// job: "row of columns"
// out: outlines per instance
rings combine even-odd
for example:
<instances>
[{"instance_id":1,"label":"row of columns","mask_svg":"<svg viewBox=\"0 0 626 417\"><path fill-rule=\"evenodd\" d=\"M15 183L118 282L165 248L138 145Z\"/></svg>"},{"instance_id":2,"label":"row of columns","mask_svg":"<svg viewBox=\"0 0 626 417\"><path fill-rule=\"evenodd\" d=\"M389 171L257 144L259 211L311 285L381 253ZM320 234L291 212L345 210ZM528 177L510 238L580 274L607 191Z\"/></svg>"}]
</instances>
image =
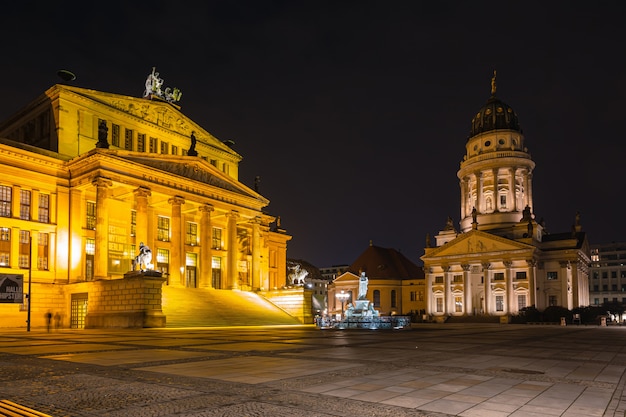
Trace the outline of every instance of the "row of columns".
<instances>
[{"instance_id":1,"label":"row of columns","mask_svg":"<svg viewBox=\"0 0 626 417\"><path fill-rule=\"evenodd\" d=\"M454 275L461 271L452 271L451 266L442 266L444 277L444 309L443 314L448 315L457 313L455 307L455 295L453 291L454 284L453 279ZM484 261L481 265L484 281L484 310L486 314L496 313L494 302L495 300L491 285L493 282L493 270L491 264ZM461 264L463 281L462 285L463 291L463 309L462 314L468 315L473 313L473 298L471 282L471 264ZM515 303L515 289L513 283L513 262L508 260L503 261L504 267L506 295L506 304L502 314L510 314L512 307ZM528 295L527 306L536 305L536 262L533 260L527 260L527 265ZM429 309L431 314L437 314L434 307L433 279L434 273L428 273L427 288L427 292L429 295ZM475 306L479 309L483 306Z\"/></svg>"},{"instance_id":2,"label":"row of columns","mask_svg":"<svg viewBox=\"0 0 626 417\"><path fill-rule=\"evenodd\" d=\"M112 184L109 179L98 177L92 182L96 189L96 217L94 275L95 279L102 279L108 277L108 228L109 205L108 191ZM171 207L171 226L169 270L170 276L170 284L177 285L185 285L185 276L186 258L184 250L185 236L184 219L182 213L182 205L186 203L184 198L176 196L167 200ZM198 286L205 287L212 287L212 229L211 214L215 209L207 203L198 207L201 213L200 226L200 264L198 280ZM231 211L227 216L226 268L227 272L225 283L226 289L239 289L239 247L237 237L237 223L241 216L235 211ZM143 187L134 190L136 217L136 241L137 245L141 242L148 243L148 231L150 227L148 216L148 199L151 195L151 191ZM255 218L252 222L252 247L251 284L253 288L259 288L261 284L260 272L261 246L260 222Z\"/></svg>"},{"instance_id":3,"label":"row of columns","mask_svg":"<svg viewBox=\"0 0 626 417\"><path fill-rule=\"evenodd\" d=\"M499 202L498 181L500 168L494 168L488 171L477 171L465 177L460 180L461 198L461 219L465 218L470 215L474 207L481 214L487 212L484 195L484 183L485 173L490 171L493 179L494 198L493 207L493 211L498 211L500 206ZM531 188L532 178L532 172L525 168L506 168L508 184L507 201L507 211L521 211L527 206L532 207L532 192ZM522 191L521 202L516 196L516 181L519 170L522 177ZM476 201L472 201L472 193L471 184L474 184L476 191ZM513 205L509 209L509 204Z\"/></svg>"}]
</instances>

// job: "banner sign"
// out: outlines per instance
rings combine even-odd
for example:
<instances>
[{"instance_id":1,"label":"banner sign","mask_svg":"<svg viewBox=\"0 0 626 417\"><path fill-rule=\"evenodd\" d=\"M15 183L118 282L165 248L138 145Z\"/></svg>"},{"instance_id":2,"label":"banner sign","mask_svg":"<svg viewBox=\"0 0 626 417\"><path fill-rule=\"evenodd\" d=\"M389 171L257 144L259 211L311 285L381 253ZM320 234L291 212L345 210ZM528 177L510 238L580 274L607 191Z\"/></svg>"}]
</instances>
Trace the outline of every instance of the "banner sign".
<instances>
[{"instance_id":1,"label":"banner sign","mask_svg":"<svg viewBox=\"0 0 626 417\"><path fill-rule=\"evenodd\" d=\"M16 274L0 274L0 303L23 303L23 290L24 276Z\"/></svg>"}]
</instances>

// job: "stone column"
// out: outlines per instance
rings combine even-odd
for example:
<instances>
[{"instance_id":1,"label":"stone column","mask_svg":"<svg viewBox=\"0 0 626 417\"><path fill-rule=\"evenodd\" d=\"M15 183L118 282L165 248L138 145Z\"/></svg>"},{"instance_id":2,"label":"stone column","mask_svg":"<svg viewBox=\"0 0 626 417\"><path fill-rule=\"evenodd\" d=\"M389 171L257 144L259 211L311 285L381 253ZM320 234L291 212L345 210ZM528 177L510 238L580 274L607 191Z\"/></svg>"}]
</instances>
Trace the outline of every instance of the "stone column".
<instances>
[{"instance_id":1,"label":"stone column","mask_svg":"<svg viewBox=\"0 0 626 417\"><path fill-rule=\"evenodd\" d=\"M561 286L561 293L563 298L560 300L559 305L568 309L572 308L569 301L570 300L569 291L570 289L568 284L570 268L570 265L568 261L560 261L559 263L560 265L559 278Z\"/></svg>"},{"instance_id":2,"label":"stone column","mask_svg":"<svg viewBox=\"0 0 626 417\"><path fill-rule=\"evenodd\" d=\"M483 201L483 193L482 195L483 189L483 181L482 174L480 171L475 173L476 179L476 193L477 197L476 202L476 208L479 214L483 213L484 208Z\"/></svg>"},{"instance_id":3,"label":"stone column","mask_svg":"<svg viewBox=\"0 0 626 417\"><path fill-rule=\"evenodd\" d=\"M228 227L227 236L228 241L227 244L227 280L229 289L239 289L239 279L238 274L237 261L239 250L237 239L237 220L239 216L238 212L233 211L227 215L228 220L227 229Z\"/></svg>"},{"instance_id":4,"label":"stone column","mask_svg":"<svg viewBox=\"0 0 626 417\"><path fill-rule=\"evenodd\" d=\"M532 173L529 169L527 176L527 199L528 203L527 203L530 208L533 209L532 185Z\"/></svg>"},{"instance_id":5,"label":"stone column","mask_svg":"<svg viewBox=\"0 0 626 417\"><path fill-rule=\"evenodd\" d=\"M509 186L509 193L508 197L511 201L507 201L508 211L518 211L516 195L515 188L515 172L516 172L515 168L509 168L509 176L508 180Z\"/></svg>"},{"instance_id":6,"label":"stone column","mask_svg":"<svg viewBox=\"0 0 626 417\"><path fill-rule=\"evenodd\" d=\"M200 250L199 281L198 286L202 288L212 288L212 250L211 246L212 240L212 236L211 213L214 209L212 205L206 204L199 208L201 213L200 228Z\"/></svg>"},{"instance_id":7,"label":"stone column","mask_svg":"<svg viewBox=\"0 0 626 417\"><path fill-rule=\"evenodd\" d=\"M537 298L536 294L537 290L536 281L536 267L537 263L534 259L526 260L528 267L529 294L528 306L534 306L537 308L539 308L537 304Z\"/></svg>"},{"instance_id":8,"label":"stone column","mask_svg":"<svg viewBox=\"0 0 626 417\"><path fill-rule=\"evenodd\" d=\"M514 293L512 271L512 261L506 259L503 263L505 267L505 276L507 300L506 299L507 305L503 312L509 314L513 314L512 308L513 308Z\"/></svg>"},{"instance_id":9,"label":"stone column","mask_svg":"<svg viewBox=\"0 0 626 417\"><path fill-rule=\"evenodd\" d=\"M499 198L498 179L498 175L499 169L497 168L493 168L492 170L493 182L493 192L494 196L493 209L494 212L499 212L500 201Z\"/></svg>"},{"instance_id":10,"label":"stone column","mask_svg":"<svg viewBox=\"0 0 626 417\"><path fill-rule=\"evenodd\" d=\"M113 185L110 179L102 177L96 177L92 183L96 188L96 220L95 243L94 270L94 279L105 279L108 275L108 214L108 189Z\"/></svg>"},{"instance_id":11,"label":"stone column","mask_svg":"<svg viewBox=\"0 0 626 417\"><path fill-rule=\"evenodd\" d=\"M426 314L432 315L434 310L433 303L433 296L432 285L433 287L432 279L432 275L431 268L425 267L423 269L425 274L426 284L425 292L426 310Z\"/></svg>"},{"instance_id":12,"label":"stone column","mask_svg":"<svg viewBox=\"0 0 626 417\"><path fill-rule=\"evenodd\" d=\"M465 177L460 180L461 196L461 220L462 220L467 216L467 212L466 208L467 204L467 180Z\"/></svg>"},{"instance_id":13,"label":"stone column","mask_svg":"<svg viewBox=\"0 0 626 417\"><path fill-rule=\"evenodd\" d=\"M12 190L11 216L14 218L20 218L21 214L20 212L21 192L21 187L18 185L13 185Z\"/></svg>"},{"instance_id":14,"label":"stone column","mask_svg":"<svg viewBox=\"0 0 626 417\"><path fill-rule=\"evenodd\" d=\"M134 190L135 202L136 220L135 243L137 252L141 242L149 246L148 241L148 216L147 212L148 206L148 198L151 194L150 190L144 187L140 187ZM154 258L153 263L157 260Z\"/></svg>"},{"instance_id":15,"label":"stone column","mask_svg":"<svg viewBox=\"0 0 626 417\"><path fill-rule=\"evenodd\" d=\"M261 247L260 228L260 220L258 217L253 220L252 231L252 278L251 276L252 288L254 290L258 290L261 286L260 268L261 258L261 252L260 245Z\"/></svg>"},{"instance_id":16,"label":"stone column","mask_svg":"<svg viewBox=\"0 0 626 417\"><path fill-rule=\"evenodd\" d=\"M183 244L182 233L184 229L182 226L182 222L181 205L185 203L185 200L181 197L177 196L167 200L171 205L171 227L170 250L170 284L185 286L184 271L185 260L182 251Z\"/></svg>"},{"instance_id":17,"label":"stone column","mask_svg":"<svg viewBox=\"0 0 626 417\"><path fill-rule=\"evenodd\" d=\"M463 277L464 299L465 297L464 304L465 304L464 309L466 315L472 315L472 292L470 280L470 270L471 266L468 264L462 264L461 266L463 270Z\"/></svg>"},{"instance_id":18,"label":"stone column","mask_svg":"<svg viewBox=\"0 0 626 417\"><path fill-rule=\"evenodd\" d=\"M482 263L484 280L485 298L484 302L485 306L484 314L491 314L491 302L492 304L491 295L491 274L490 270L491 266L490 263Z\"/></svg>"},{"instance_id":19,"label":"stone column","mask_svg":"<svg viewBox=\"0 0 626 417\"><path fill-rule=\"evenodd\" d=\"M452 296L451 289L451 279L450 266L444 265L442 267L444 275L444 314L447 315L454 311L452 307L453 300L451 300Z\"/></svg>"}]
</instances>

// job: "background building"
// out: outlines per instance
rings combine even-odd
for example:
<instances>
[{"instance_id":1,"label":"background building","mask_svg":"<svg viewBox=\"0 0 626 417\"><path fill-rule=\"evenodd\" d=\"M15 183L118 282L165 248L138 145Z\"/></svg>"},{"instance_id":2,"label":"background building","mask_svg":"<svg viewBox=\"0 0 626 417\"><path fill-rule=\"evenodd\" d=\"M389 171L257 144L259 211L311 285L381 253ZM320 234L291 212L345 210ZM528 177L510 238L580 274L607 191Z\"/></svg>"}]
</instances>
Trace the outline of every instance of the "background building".
<instances>
[{"instance_id":1,"label":"background building","mask_svg":"<svg viewBox=\"0 0 626 417\"><path fill-rule=\"evenodd\" d=\"M152 86L142 99L64 85L55 85L0 126L0 154L0 277L22 277L22 294L31 273L33 320L40 323L46 311L60 312L72 327L82 327L91 317L146 307L141 305L132 306L132 289L123 297L100 300L96 283L105 280L122 280L133 267L132 262L142 242L152 250L154 270L161 272L165 286L193 289L197 288L254 291L281 288L286 284L286 247L290 238L274 217L262 211L270 203L267 199L238 181L239 154L184 115L173 99ZM15 303L0 303L3 325L23 326L26 298L21 296ZM161 299L153 314L160 314ZM189 292L180 298L193 296Z\"/></svg>"},{"instance_id":2,"label":"background building","mask_svg":"<svg viewBox=\"0 0 626 417\"><path fill-rule=\"evenodd\" d=\"M626 304L626 243L622 242L613 242L604 244L591 245L590 288L590 296L591 304L597 306L609 303L621 303Z\"/></svg>"},{"instance_id":3,"label":"background building","mask_svg":"<svg viewBox=\"0 0 626 417\"><path fill-rule=\"evenodd\" d=\"M424 293L425 285L423 270L412 262L401 253L394 249L375 246L370 242L368 248L349 266L348 270L335 279L329 287L328 294L328 312L332 314L341 314L347 305L353 301L358 293L360 272L364 272L368 278L368 289L366 298L372 302L374 307L382 315L405 315L422 311L426 308ZM336 296L342 292L348 296L344 303Z\"/></svg>"},{"instance_id":4,"label":"background building","mask_svg":"<svg viewBox=\"0 0 626 417\"><path fill-rule=\"evenodd\" d=\"M466 151L457 174L460 181L461 198L460 211L460 231L455 229L452 219L448 219L445 227L435 237L435 247L428 243L422 258L426 272L428 313L441 318L448 316L477 315L506 316L516 314L525 307L534 306L541 311L550 305L571 308L589 305L589 282L588 277L589 247L580 223L580 216L576 214L571 231L565 233L549 234L542 220L535 220L532 187L534 163L528 150L516 114L512 108L496 97L496 79L493 75L491 97L472 119L470 135L466 142Z\"/></svg>"}]
</instances>

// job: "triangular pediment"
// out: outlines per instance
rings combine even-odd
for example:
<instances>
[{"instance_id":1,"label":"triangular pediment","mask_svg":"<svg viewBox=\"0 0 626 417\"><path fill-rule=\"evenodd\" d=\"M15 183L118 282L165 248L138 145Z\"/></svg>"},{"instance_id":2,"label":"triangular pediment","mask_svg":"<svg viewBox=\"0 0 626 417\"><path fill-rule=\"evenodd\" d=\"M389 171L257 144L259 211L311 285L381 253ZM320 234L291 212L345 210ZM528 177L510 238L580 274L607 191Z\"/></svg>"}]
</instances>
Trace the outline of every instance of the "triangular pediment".
<instances>
[{"instance_id":1,"label":"triangular pediment","mask_svg":"<svg viewBox=\"0 0 626 417\"><path fill-rule=\"evenodd\" d=\"M441 246L427 252L422 258L424 260L432 258L470 256L478 256L485 254L518 251L527 251L535 248L531 245L484 232L473 230L472 231L462 234L453 240Z\"/></svg>"},{"instance_id":2,"label":"triangular pediment","mask_svg":"<svg viewBox=\"0 0 626 417\"><path fill-rule=\"evenodd\" d=\"M179 106L162 100L153 100L146 98L127 96L118 94L103 92L71 86L62 86L61 88L88 99L114 109L125 114L129 117L140 120L189 138L194 131L197 140L229 154L238 155L235 151L201 127L182 113Z\"/></svg>"},{"instance_id":3,"label":"triangular pediment","mask_svg":"<svg viewBox=\"0 0 626 417\"><path fill-rule=\"evenodd\" d=\"M260 196L241 183L224 174L205 161L184 161L185 157L176 159L172 158L167 159L163 158L146 157L142 155L118 155L119 158L138 164L179 176L202 183L252 198L260 198Z\"/></svg>"}]
</instances>

